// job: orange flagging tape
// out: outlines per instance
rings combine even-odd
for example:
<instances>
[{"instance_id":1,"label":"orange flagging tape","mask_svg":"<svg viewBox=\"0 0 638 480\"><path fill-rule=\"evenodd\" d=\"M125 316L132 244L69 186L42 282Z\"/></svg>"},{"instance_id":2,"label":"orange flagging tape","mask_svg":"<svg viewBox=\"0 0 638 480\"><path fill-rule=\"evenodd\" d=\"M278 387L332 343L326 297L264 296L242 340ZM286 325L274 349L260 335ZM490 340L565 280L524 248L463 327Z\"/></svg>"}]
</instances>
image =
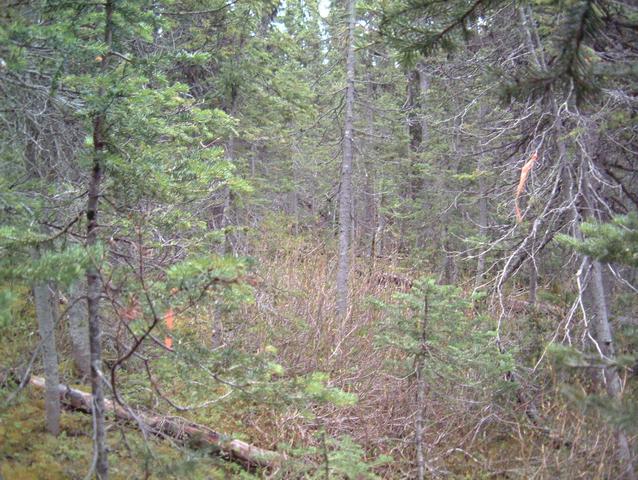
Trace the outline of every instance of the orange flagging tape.
<instances>
[{"instance_id":1,"label":"orange flagging tape","mask_svg":"<svg viewBox=\"0 0 638 480\"><path fill-rule=\"evenodd\" d=\"M525 164L522 168L521 172L518 186L516 191L515 200L515 212L518 223L522 222L523 218L519 205L519 200L520 196L524 189L527 182L528 177L535 163L538 158L538 152L534 151L530 158Z\"/></svg>"},{"instance_id":2,"label":"orange flagging tape","mask_svg":"<svg viewBox=\"0 0 638 480\"><path fill-rule=\"evenodd\" d=\"M174 328L174 312L172 308L169 308L165 315L164 319L166 324L167 330L172 331ZM172 348L173 342L172 338L170 336L166 336L164 340L164 345L168 348Z\"/></svg>"}]
</instances>

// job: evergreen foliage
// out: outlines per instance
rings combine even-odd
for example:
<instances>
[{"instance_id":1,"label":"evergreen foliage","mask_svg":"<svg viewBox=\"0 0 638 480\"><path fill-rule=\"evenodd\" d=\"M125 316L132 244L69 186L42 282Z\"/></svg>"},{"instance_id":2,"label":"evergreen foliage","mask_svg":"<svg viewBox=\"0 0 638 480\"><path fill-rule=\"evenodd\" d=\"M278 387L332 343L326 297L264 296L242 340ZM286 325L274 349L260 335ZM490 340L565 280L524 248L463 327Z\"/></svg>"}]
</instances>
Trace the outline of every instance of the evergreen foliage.
<instances>
[{"instance_id":1,"label":"evergreen foliage","mask_svg":"<svg viewBox=\"0 0 638 480\"><path fill-rule=\"evenodd\" d=\"M169 421L179 416L203 429L198 437L171 431L159 439L141 422L118 422L106 411L106 438L112 478L457 478L634 478L636 393L638 226L635 99L638 45L636 5L626 0L393 0L357 2L354 22L342 4L302 0L109 0L103 3L68 0L14 0L0 8L0 337L0 476L7 479L107 476L91 467L90 440L97 442L98 418L62 411L59 437L48 436L53 371L63 383L86 389L89 347L88 310L99 324L101 356L92 374L108 400L132 415ZM225 447L210 448L201 433L209 429L227 444L234 439L285 454L274 463L235 464ZM342 171L344 147L352 137L350 206ZM50 372L45 408L27 381ZM335 283L338 255L347 263L350 275ZM350 238L337 255L340 232Z\"/></svg>"},{"instance_id":2,"label":"evergreen foliage","mask_svg":"<svg viewBox=\"0 0 638 480\"><path fill-rule=\"evenodd\" d=\"M453 385L466 387L477 392L487 390L498 396L500 390L510 388L503 375L514 367L512 355L508 353L499 353L494 343L494 331L469 316L470 305L458 287L437 284L433 277L422 277L414 282L409 293L395 293L391 303L375 302L385 313L385 318L377 336L378 347L395 349L404 352L399 363L389 366L393 374L405 378L412 378L416 373L415 368L420 364L429 385L428 389L440 388L443 381ZM423 363L416 361L423 356Z\"/></svg>"},{"instance_id":3,"label":"evergreen foliage","mask_svg":"<svg viewBox=\"0 0 638 480\"><path fill-rule=\"evenodd\" d=\"M565 236L558 237L559 240L582 253L604 262L638 267L638 218L635 213L628 215L615 217L612 222L596 224L592 223L582 223L581 230L586 239L580 240Z\"/></svg>"}]
</instances>

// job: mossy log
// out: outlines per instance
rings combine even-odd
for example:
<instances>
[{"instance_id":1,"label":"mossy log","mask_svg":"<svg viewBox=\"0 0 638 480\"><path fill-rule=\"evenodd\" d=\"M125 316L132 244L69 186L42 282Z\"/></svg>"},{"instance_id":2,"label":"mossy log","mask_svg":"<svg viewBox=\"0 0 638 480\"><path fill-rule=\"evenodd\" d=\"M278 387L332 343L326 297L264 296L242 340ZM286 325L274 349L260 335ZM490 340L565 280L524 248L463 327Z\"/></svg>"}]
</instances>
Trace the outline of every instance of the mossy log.
<instances>
[{"instance_id":1,"label":"mossy log","mask_svg":"<svg viewBox=\"0 0 638 480\"><path fill-rule=\"evenodd\" d=\"M213 449L227 455L232 459L248 466L259 467L275 467L284 459L283 455L277 452L260 448L237 439L231 439L205 426L196 424L178 417L169 417L142 411L133 411L123 407L110 400L105 400L105 409L107 414L112 413L116 418L128 421L156 433L163 434L190 445L196 445ZM57 386L62 403L67 406L88 413L92 412L92 394L61 384ZM32 376L29 384L42 391L45 387L45 381L43 377Z\"/></svg>"}]
</instances>

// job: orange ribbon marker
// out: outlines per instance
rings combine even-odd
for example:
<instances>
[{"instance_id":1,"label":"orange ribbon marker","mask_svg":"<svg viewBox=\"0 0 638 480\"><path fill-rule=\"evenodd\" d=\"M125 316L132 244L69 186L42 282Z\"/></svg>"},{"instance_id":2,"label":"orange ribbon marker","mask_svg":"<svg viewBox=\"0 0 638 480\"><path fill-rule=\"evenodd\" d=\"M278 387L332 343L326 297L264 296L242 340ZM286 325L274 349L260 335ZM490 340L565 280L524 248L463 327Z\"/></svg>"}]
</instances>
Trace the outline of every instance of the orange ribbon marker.
<instances>
[{"instance_id":1,"label":"orange ribbon marker","mask_svg":"<svg viewBox=\"0 0 638 480\"><path fill-rule=\"evenodd\" d=\"M529 160L525 164L522 168L521 172L518 186L516 191L515 200L515 212L518 224L522 222L523 218L519 205L519 199L521 194L525 188L527 181L529 175L534 165L538 158L538 151L534 151Z\"/></svg>"},{"instance_id":2,"label":"orange ribbon marker","mask_svg":"<svg viewBox=\"0 0 638 480\"><path fill-rule=\"evenodd\" d=\"M170 331L174 329L174 312L172 308L169 308L165 315L164 319L166 324L166 328ZM172 348L173 344L173 340L170 336L166 336L164 340L164 345L168 348Z\"/></svg>"}]
</instances>

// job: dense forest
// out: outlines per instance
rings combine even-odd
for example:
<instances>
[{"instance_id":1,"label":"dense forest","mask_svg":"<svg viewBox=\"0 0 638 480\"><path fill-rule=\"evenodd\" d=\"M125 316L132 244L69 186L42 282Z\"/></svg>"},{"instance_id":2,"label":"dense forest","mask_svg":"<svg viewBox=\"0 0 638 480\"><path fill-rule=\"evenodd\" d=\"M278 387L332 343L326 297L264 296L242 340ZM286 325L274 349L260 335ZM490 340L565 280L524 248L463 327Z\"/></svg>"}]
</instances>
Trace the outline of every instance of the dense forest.
<instances>
[{"instance_id":1,"label":"dense forest","mask_svg":"<svg viewBox=\"0 0 638 480\"><path fill-rule=\"evenodd\" d=\"M629 0L0 0L0 479L428 479L637 479L638 435L638 2Z\"/></svg>"}]
</instances>

